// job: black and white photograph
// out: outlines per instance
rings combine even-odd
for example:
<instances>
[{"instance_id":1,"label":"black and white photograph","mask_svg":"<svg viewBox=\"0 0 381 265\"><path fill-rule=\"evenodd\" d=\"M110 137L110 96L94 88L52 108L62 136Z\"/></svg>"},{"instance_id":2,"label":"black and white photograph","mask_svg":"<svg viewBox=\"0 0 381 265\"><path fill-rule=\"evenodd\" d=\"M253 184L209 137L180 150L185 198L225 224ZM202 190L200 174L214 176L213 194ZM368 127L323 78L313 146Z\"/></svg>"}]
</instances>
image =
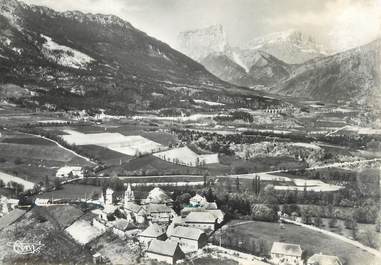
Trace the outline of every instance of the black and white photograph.
<instances>
[{"instance_id":1,"label":"black and white photograph","mask_svg":"<svg viewBox=\"0 0 381 265\"><path fill-rule=\"evenodd\" d=\"M381 265L381 0L0 0L0 265L347 265Z\"/></svg>"}]
</instances>

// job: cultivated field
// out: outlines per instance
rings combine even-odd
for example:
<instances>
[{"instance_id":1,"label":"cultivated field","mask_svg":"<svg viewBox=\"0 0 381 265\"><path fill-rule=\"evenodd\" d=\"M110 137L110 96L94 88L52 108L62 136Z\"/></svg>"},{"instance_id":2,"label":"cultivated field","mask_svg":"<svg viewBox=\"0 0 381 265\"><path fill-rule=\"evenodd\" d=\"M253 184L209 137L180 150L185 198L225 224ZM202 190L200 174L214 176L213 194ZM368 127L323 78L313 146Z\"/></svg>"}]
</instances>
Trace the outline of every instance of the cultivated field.
<instances>
[{"instance_id":1,"label":"cultivated field","mask_svg":"<svg viewBox=\"0 0 381 265\"><path fill-rule=\"evenodd\" d=\"M0 181L1 179L4 183L6 185L11 182L15 182L19 184L23 185L25 190L31 189L34 187L35 183L28 181L24 180L24 179L7 174L3 172L0 172Z\"/></svg>"},{"instance_id":2,"label":"cultivated field","mask_svg":"<svg viewBox=\"0 0 381 265\"><path fill-rule=\"evenodd\" d=\"M161 152L154 154L154 156L167 161L184 165L193 166L195 166L207 164L215 164L219 163L218 154L204 154L200 155L192 151L190 148L186 147L179 147L181 148L177 148L166 151Z\"/></svg>"},{"instance_id":3,"label":"cultivated field","mask_svg":"<svg viewBox=\"0 0 381 265\"><path fill-rule=\"evenodd\" d=\"M96 145L108 148L108 149L128 155L133 156L139 154L143 154L156 152L166 148L160 144L145 138L139 135L131 136L125 136L119 133L104 133L86 134L71 130L65 130L64 132L69 134L60 136L69 144L82 145Z\"/></svg>"}]
</instances>

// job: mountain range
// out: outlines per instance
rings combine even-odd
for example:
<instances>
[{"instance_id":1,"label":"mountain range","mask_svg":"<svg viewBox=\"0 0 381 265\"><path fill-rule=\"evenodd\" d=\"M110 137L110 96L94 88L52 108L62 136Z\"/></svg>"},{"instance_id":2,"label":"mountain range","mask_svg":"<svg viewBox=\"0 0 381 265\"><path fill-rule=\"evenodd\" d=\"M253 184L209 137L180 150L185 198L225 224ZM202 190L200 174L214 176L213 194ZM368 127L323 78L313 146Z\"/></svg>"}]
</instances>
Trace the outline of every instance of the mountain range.
<instances>
[{"instance_id":1,"label":"mountain range","mask_svg":"<svg viewBox=\"0 0 381 265\"><path fill-rule=\"evenodd\" d=\"M31 97L18 103L35 106L53 106L60 109L84 109L97 107L123 112L127 109L144 109L183 105L179 99L191 96L216 100L217 95L229 98L245 98L250 94L259 103L267 100L256 96L248 90L222 81L206 70L202 65L160 41L135 28L129 23L113 15L87 14L78 11L58 12L42 6L30 6L15 0L0 0L0 87L18 86L31 93Z\"/></svg>"},{"instance_id":2,"label":"mountain range","mask_svg":"<svg viewBox=\"0 0 381 265\"><path fill-rule=\"evenodd\" d=\"M229 44L222 25L215 25L203 29L181 32L178 37L178 44L179 50L202 64L212 73L224 80L234 84L251 87L262 86L268 87L290 77L290 71L292 71L292 65L303 63L311 59L325 56L322 46L316 42L313 38L295 30L291 30L284 32L279 32L256 38L241 47L234 47Z\"/></svg>"},{"instance_id":3,"label":"mountain range","mask_svg":"<svg viewBox=\"0 0 381 265\"><path fill-rule=\"evenodd\" d=\"M381 60L380 39L361 47L335 54L328 55L321 46L313 38L294 30L270 34L253 40L243 47L232 47L227 44L226 37L222 27L213 27L219 29L213 33L213 37L207 42L209 47L218 47L213 41L224 40L223 51L218 51L211 49L203 49L211 52L204 57L199 55L194 58L200 61L209 71L223 80L235 84L263 90L273 93L295 97L307 97L325 102L354 102L362 105L375 104L377 98L381 97L380 86L380 70ZM192 45L187 46L182 42L180 50L186 54L192 49ZM194 31L188 33L196 38L198 34ZM192 44L198 46L198 42L193 39ZM181 40L182 33L178 36ZM203 36L204 41L207 36Z\"/></svg>"}]
</instances>

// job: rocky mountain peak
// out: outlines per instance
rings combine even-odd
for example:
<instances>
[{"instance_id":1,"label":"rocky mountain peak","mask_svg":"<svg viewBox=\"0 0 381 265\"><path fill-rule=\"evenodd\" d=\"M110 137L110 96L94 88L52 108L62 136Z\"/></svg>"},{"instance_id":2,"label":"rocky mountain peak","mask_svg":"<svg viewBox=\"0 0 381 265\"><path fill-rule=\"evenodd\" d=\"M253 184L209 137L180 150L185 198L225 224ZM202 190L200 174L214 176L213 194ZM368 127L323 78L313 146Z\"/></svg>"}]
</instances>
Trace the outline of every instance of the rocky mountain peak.
<instances>
[{"instance_id":1,"label":"rocky mountain peak","mask_svg":"<svg viewBox=\"0 0 381 265\"><path fill-rule=\"evenodd\" d=\"M200 29L181 32L178 36L178 42L179 50L196 60L200 61L212 53L224 53L229 47L225 32L222 25L214 25L209 27Z\"/></svg>"},{"instance_id":2,"label":"rocky mountain peak","mask_svg":"<svg viewBox=\"0 0 381 265\"><path fill-rule=\"evenodd\" d=\"M245 49L257 50L261 50L266 52L289 64L298 64L303 63L311 59L327 55L327 54L321 44L320 44L311 36L295 29L291 29L286 31L273 33L256 38L251 41L246 45Z\"/></svg>"}]
</instances>

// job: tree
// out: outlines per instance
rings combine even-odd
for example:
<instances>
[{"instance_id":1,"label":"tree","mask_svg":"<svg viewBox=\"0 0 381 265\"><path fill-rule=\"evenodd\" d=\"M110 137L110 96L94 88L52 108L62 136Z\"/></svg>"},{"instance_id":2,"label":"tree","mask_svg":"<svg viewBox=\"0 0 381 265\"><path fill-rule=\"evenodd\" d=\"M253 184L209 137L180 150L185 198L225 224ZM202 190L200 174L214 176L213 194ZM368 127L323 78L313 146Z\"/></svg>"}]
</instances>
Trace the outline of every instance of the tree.
<instances>
[{"instance_id":1,"label":"tree","mask_svg":"<svg viewBox=\"0 0 381 265\"><path fill-rule=\"evenodd\" d=\"M314 218L314 225L318 227L321 227L323 223L322 220L321 216L319 215L315 217Z\"/></svg>"},{"instance_id":2,"label":"tree","mask_svg":"<svg viewBox=\"0 0 381 265\"><path fill-rule=\"evenodd\" d=\"M275 195L276 193L273 185L269 184L264 189L263 202L268 205L278 205L279 202L277 197Z\"/></svg>"},{"instance_id":3,"label":"tree","mask_svg":"<svg viewBox=\"0 0 381 265\"><path fill-rule=\"evenodd\" d=\"M22 159L19 157L17 157L14 161L15 165L19 165L23 163Z\"/></svg>"},{"instance_id":4,"label":"tree","mask_svg":"<svg viewBox=\"0 0 381 265\"><path fill-rule=\"evenodd\" d=\"M45 188L48 188L50 184L49 177L46 175L44 179L44 184Z\"/></svg>"},{"instance_id":5,"label":"tree","mask_svg":"<svg viewBox=\"0 0 381 265\"><path fill-rule=\"evenodd\" d=\"M375 226L376 232L381 232L381 216L380 213L378 217L377 217Z\"/></svg>"},{"instance_id":6,"label":"tree","mask_svg":"<svg viewBox=\"0 0 381 265\"><path fill-rule=\"evenodd\" d=\"M337 225L337 219L335 216L333 217L329 220L329 227L331 228L335 228Z\"/></svg>"},{"instance_id":7,"label":"tree","mask_svg":"<svg viewBox=\"0 0 381 265\"><path fill-rule=\"evenodd\" d=\"M306 224L311 224L312 214L310 207L305 207L307 208L303 208L301 212L302 222Z\"/></svg>"},{"instance_id":8,"label":"tree","mask_svg":"<svg viewBox=\"0 0 381 265\"><path fill-rule=\"evenodd\" d=\"M271 208L263 204L254 204L252 207L252 212L251 216L253 220L264 221L273 222L277 221L278 217L276 211L275 211Z\"/></svg>"},{"instance_id":9,"label":"tree","mask_svg":"<svg viewBox=\"0 0 381 265\"><path fill-rule=\"evenodd\" d=\"M62 186L61 182L59 178L54 178L54 187L57 189L61 189L62 187Z\"/></svg>"},{"instance_id":10,"label":"tree","mask_svg":"<svg viewBox=\"0 0 381 265\"><path fill-rule=\"evenodd\" d=\"M239 192L240 190L240 182L238 176L237 177L235 182L236 186L236 191Z\"/></svg>"}]
</instances>

